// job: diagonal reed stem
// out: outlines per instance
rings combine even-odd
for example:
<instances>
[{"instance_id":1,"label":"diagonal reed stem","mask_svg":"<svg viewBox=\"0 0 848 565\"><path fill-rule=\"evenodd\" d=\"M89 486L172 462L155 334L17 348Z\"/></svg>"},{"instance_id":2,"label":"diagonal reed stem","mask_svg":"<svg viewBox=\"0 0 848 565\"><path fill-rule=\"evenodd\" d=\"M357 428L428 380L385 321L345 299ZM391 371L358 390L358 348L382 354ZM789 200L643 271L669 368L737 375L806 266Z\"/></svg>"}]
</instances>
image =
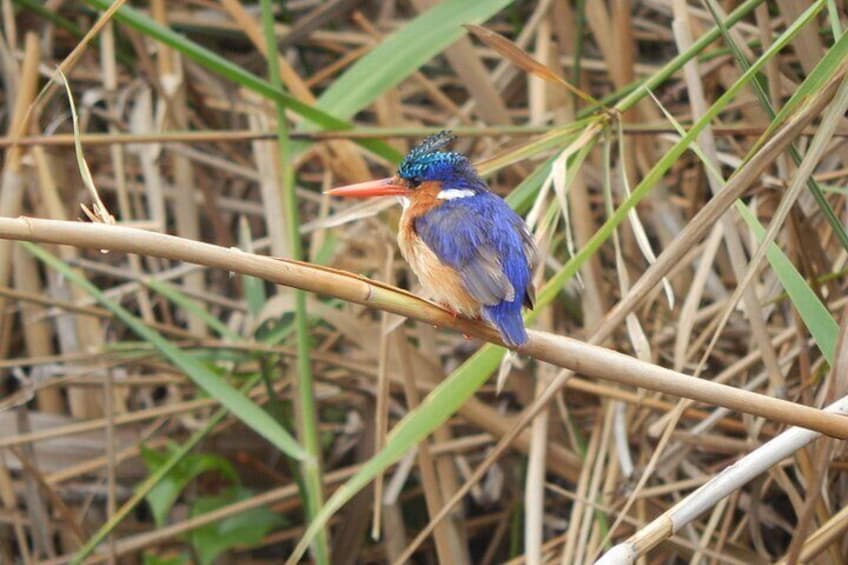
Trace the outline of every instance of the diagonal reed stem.
<instances>
[{"instance_id":1,"label":"diagonal reed stem","mask_svg":"<svg viewBox=\"0 0 848 565\"><path fill-rule=\"evenodd\" d=\"M468 335L496 344L501 343L495 330L481 322L457 317L437 305L398 288L343 271L297 261L273 258L173 236L120 226L21 217L17 218L0 218L0 238L66 245L117 252L136 253L195 263L261 278L270 282L322 294L415 319L428 324L451 328ZM840 439L848 439L848 418L811 407L695 378L604 348L563 336L530 330L528 343L521 353L593 377L683 397L819 432ZM432 394L444 394L438 386Z\"/></svg>"}]
</instances>

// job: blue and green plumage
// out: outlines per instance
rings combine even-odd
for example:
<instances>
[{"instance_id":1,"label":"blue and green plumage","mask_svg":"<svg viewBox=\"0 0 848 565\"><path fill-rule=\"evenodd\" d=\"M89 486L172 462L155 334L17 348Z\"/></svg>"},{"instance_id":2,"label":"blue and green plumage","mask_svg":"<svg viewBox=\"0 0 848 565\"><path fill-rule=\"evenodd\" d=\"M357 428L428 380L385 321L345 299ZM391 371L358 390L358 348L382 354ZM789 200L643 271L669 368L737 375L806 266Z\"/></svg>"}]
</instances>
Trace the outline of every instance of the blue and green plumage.
<instances>
[{"instance_id":1,"label":"blue and green plumage","mask_svg":"<svg viewBox=\"0 0 848 565\"><path fill-rule=\"evenodd\" d=\"M485 319L498 330L504 343L511 347L520 347L526 343L527 335L521 314L522 306L533 307L534 298L532 276L536 260L535 244L522 219L510 209L504 201L491 192L464 154L442 150L453 138L446 131L428 138L411 150L401 163L396 176L334 188L327 192L336 196L358 198L381 196L398 196L405 205L397 235L401 252L431 297L456 313Z\"/></svg>"},{"instance_id":2,"label":"blue and green plumage","mask_svg":"<svg viewBox=\"0 0 848 565\"><path fill-rule=\"evenodd\" d=\"M435 197L427 199L428 205L407 207L406 219L411 228L406 235L401 231L400 238L418 237L443 265L457 272L464 291L479 304L479 315L498 329L505 343L513 347L522 345L528 340L521 314L522 305L532 308L534 299L532 273L536 258L535 244L522 219L499 197L491 192L465 156L459 153L438 151L453 139L443 132L425 140L408 154L399 167L398 175L411 185L409 200L415 202L417 190L435 190ZM422 281L427 281L428 277L422 275L423 266L408 258ZM445 289L433 289L438 294L446 295Z\"/></svg>"}]
</instances>

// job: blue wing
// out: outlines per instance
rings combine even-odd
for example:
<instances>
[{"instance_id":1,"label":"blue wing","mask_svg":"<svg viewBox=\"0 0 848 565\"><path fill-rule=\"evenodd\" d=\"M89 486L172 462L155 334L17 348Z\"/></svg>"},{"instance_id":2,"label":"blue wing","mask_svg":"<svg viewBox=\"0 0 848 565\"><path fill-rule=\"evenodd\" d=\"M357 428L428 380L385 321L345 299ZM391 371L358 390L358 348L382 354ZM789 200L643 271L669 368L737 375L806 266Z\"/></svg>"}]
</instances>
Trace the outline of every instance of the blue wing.
<instances>
[{"instance_id":1,"label":"blue wing","mask_svg":"<svg viewBox=\"0 0 848 565\"><path fill-rule=\"evenodd\" d=\"M468 293L481 303L483 317L498 328L508 345L520 345L527 340L521 316L522 303L532 308L534 299L531 277L531 271L535 262L535 245L521 218L511 210L505 202L492 193L484 192L471 197L447 201L414 220L415 231L441 261L457 270Z\"/></svg>"}]
</instances>

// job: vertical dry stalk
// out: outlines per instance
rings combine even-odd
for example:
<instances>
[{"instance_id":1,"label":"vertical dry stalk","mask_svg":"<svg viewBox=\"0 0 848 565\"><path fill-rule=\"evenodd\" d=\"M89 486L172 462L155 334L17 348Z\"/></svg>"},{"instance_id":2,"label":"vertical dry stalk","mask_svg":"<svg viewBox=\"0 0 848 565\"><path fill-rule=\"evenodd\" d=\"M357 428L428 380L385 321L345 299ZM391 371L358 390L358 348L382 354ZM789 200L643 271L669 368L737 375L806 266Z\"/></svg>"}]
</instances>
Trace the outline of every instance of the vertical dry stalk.
<instances>
[{"instance_id":1,"label":"vertical dry stalk","mask_svg":"<svg viewBox=\"0 0 848 565\"><path fill-rule=\"evenodd\" d=\"M18 87L11 110L7 134L14 139L27 133L31 104L35 100L38 77L38 66L40 62L40 53L37 35L31 32L25 35L24 58L20 69L16 69L18 78ZM0 179L0 215L10 217L18 216L23 209L24 186L24 174L20 167L24 148L12 144L6 151ZM12 247L10 242L4 240L0 245L0 286L8 286L11 277L12 261ZM11 330L10 317L5 317L0 328L0 353L4 353L8 350ZM5 298L0 297L0 311L5 311L7 302Z\"/></svg>"},{"instance_id":2,"label":"vertical dry stalk","mask_svg":"<svg viewBox=\"0 0 848 565\"><path fill-rule=\"evenodd\" d=\"M171 49L160 47L157 59L162 98L160 103L165 107L163 127L172 129L187 130L189 125L184 71L180 56ZM195 197L195 179L191 162L184 156L168 153L173 171L173 184L177 188L174 202L173 215L175 219L177 234L193 239L201 239L199 211ZM196 271L185 276L184 283L186 290L193 294L205 294L204 271ZM165 0L152 0L151 11L154 18L164 25L168 26ZM200 317L188 312L188 322L190 331L195 335L204 336L207 332L206 325Z\"/></svg>"}]
</instances>

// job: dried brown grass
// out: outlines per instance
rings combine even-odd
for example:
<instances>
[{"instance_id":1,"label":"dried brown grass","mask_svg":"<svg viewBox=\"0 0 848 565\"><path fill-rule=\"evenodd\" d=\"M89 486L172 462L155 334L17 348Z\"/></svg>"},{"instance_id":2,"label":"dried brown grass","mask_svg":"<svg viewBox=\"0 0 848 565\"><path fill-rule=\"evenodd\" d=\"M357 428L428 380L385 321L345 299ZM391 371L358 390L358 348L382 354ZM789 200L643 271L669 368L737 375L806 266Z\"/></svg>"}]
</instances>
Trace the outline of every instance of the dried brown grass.
<instances>
[{"instance_id":1,"label":"dried brown grass","mask_svg":"<svg viewBox=\"0 0 848 565\"><path fill-rule=\"evenodd\" d=\"M426 128L457 127L463 134L458 147L477 158L502 157L528 136L573 121L585 104L553 82L528 77L487 46L465 38L360 113L352 132L294 132L312 143L296 162L303 242L312 261L379 279L386 285L311 265L292 264L231 249L235 245L274 255L287 248L272 145L272 106L136 33L106 23L96 49L21 7L15 17L2 19L5 147L0 204L0 368L6 377L0 452L0 562L63 563L122 505L146 473L139 449L183 441L210 418L217 404L80 291L18 250L11 239L41 241L110 296L184 349L221 353L217 366L248 375L270 364L276 396L263 385L250 392L257 404L291 403L297 352L290 341L267 345L256 330L291 312L290 286L344 301L310 300L313 368L317 377L326 489L331 492L381 446L389 429L494 332L389 286L397 281L416 291L414 278L395 256L392 226L398 215L379 204L350 209L319 194L325 187L383 173L387 164L353 142L383 130L401 152ZM628 538L654 562L845 562L845 456L842 441L823 439L788 454L751 483L718 502L682 529L666 529L665 515L688 494L794 424L845 439L846 418L821 409L845 394L844 336L830 371L768 264L756 265L740 293L745 315L734 310L720 323L757 247L744 223L728 212L739 197L755 206L763 225L776 216L796 168L786 154L791 143L803 151L843 75L839 72L724 185L708 177L696 156L685 154L637 212L658 258L649 264L632 225L620 226L618 250L608 243L583 266L580 279L541 314L526 351L529 362L513 371L500 397L487 385L428 440L332 520L334 562L395 562L414 549L411 560L462 563L517 561L587 563ZM486 23L590 96L601 98L654 71L713 24L698 4L671 1L587 2L584 21L570 2L520 3ZM142 511L120 524L92 562L178 554L188 546L180 535L251 508L268 507L290 519L259 543L228 549L238 562L276 562L288 555L306 525L291 468L240 423L230 417L211 432L198 450L234 461L252 496L196 518L187 514L194 500L221 491L213 477L198 481L176 504L169 524L157 529ZM307 24L313 31L292 35L277 61L287 89L307 104L370 48L433 2L371 4L290 2L291 27L280 27L281 38ZM568 192L575 247L581 248L604 221L605 178L611 178L615 203L663 156L673 131L648 97L620 117L623 138L606 164L601 144L590 152ZM775 239L840 321L846 254L809 195L801 189ZM258 74L265 74L260 22L244 3L156 2L150 13ZM124 222L150 231L75 222L87 195L76 170L65 100L55 95L33 107L39 81L61 62L79 102L85 153L107 207ZM718 51L669 80L653 94L682 123L697 118L740 73L732 55ZM747 91L698 142L710 161L724 164L743 157L770 120ZM764 71L778 107L819 61L832 38L811 28ZM737 42L755 56L804 4L781 0L733 29ZM812 174L833 189L826 198L844 217L845 121L839 119ZM147 278L169 281L240 336L239 342L213 335L201 316L169 301L143 284ZM497 170L492 188L506 195L551 151ZM550 274L567 260L561 225L540 223ZM258 312L247 303L248 280L230 273L248 274L281 284ZM69 3L59 14L93 24L93 14ZM723 324L699 379L688 377ZM677 296L672 307L662 294L664 276ZM138 62L134 69L115 63L124 52ZM538 210L557 203L553 190Z\"/></svg>"}]
</instances>

